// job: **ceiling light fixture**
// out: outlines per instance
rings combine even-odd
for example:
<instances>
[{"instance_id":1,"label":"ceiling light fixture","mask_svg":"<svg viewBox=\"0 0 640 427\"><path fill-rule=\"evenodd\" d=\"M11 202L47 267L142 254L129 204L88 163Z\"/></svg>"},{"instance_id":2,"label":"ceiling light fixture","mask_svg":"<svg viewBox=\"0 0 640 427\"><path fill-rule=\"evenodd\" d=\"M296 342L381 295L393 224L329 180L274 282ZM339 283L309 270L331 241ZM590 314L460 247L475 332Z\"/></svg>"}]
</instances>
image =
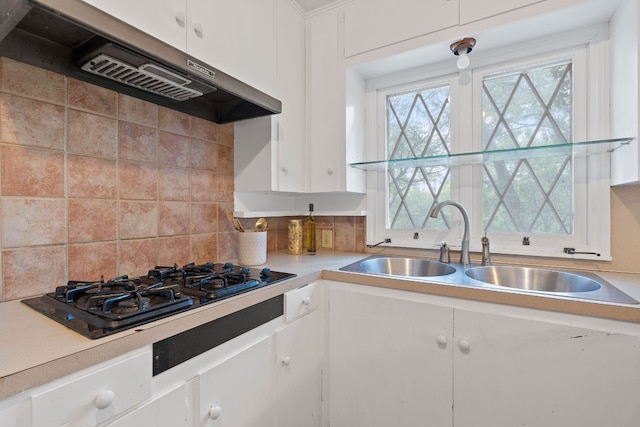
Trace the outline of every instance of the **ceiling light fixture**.
<instances>
[{"instance_id":1,"label":"ceiling light fixture","mask_svg":"<svg viewBox=\"0 0 640 427\"><path fill-rule=\"evenodd\" d=\"M472 38L464 38L451 44L450 48L453 54L459 57L457 61L457 65L458 69L463 70L469 66L470 62L468 55L472 50L476 43L476 39Z\"/></svg>"}]
</instances>

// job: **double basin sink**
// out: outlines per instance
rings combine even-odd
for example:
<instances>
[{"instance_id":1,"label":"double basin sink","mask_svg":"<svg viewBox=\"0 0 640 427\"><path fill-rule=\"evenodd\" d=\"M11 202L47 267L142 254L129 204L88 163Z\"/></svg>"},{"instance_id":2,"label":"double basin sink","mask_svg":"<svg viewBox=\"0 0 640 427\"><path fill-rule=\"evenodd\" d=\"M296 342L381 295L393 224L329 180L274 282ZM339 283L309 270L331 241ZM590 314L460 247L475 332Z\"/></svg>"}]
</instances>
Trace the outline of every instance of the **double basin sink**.
<instances>
[{"instance_id":1,"label":"double basin sink","mask_svg":"<svg viewBox=\"0 0 640 427\"><path fill-rule=\"evenodd\" d=\"M595 274L587 273L578 273L532 267L514 266L470 266L466 268L460 264L448 264L423 258L405 257L373 256L341 268L340 270L386 276L419 279L431 279L435 282L462 285L469 285L508 288L527 293L544 294L628 304L638 304L640 303Z\"/></svg>"}]
</instances>

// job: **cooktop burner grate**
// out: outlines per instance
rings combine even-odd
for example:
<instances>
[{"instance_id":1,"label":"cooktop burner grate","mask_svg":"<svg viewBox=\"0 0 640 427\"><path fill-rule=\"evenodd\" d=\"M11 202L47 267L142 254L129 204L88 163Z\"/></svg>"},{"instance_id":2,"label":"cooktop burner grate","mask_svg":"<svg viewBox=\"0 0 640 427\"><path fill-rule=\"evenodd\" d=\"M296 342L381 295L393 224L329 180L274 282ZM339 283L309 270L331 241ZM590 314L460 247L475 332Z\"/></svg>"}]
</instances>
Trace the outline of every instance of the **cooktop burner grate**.
<instances>
[{"instance_id":1,"label":"cooktop burner grate","mask_svg":"<svg viewBox=\"0 0 640 427\"><path fill-rule=\"evenodd\" d=\"M57 286L54 292L38 297L22 300L26 305L90 338L98 338L119 331L131 328L203 305L211 303L296 276L288 273L272 272L269 268L259 269L235 266L230 263L207 263L198 265L191 263L181 267L177 265L169 266L157 266L149 270L147 275L131 279L126 275L106 280L102 277L97 281L69 281L66 286Z\"/></svg>"}]
</instances>

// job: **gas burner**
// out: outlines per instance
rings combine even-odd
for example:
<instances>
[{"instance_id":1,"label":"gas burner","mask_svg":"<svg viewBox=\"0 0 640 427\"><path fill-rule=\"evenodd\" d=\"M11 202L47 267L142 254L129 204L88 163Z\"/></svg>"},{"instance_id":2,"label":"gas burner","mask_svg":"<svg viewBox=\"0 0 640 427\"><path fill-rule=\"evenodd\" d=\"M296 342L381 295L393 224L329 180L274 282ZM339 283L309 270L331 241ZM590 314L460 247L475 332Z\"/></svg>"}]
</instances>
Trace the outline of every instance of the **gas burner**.
<instances>
[{"instance_id":1,"label":"gas burner","mask_svg":"<svg viewBox=\"0 0 640 427\"><path fill-rule=\"evenodd\" d=\"M187 294L209 299L217 299L241 293L252 288L260 286L263 282L256 278L251 277L252 273L251 269L244 267L235 267L232 263L218 264L206 263L208 264L196 265L192 263L184 266L182 269L184 273L183 291Z\"/></svg>"},{"instance_id":2,"label":"gas burner","mask_svg":"<svg viewBox=\"0 0 640 427\"><path fill-rule=\"evenodd\" d=\"M174 279L183 277L183 271L179 269L176 263L174 266L155 266L155 268L148 271L147 278L156 280L160 281L164 281L168 279Z\"/></svg>"},{"instance_id":3,"label":"gas burner","mask_svg":"<svg viewBox=\"0 0 640 427\"><path fill-rule=\"evenodd\" d=\"M131 280L125 275L105 281L103 277L98 281L93 282L77 281L69 281L67 286L57 287L54 296L55 300L68 304L86 312L111 320L118 320L136 315L141 312L163 309L177 304L179 308L186 304L191 305L190 298L181 296L179 285L168 285L161 282L150 282L144 283L138 279Z\"/></svg>"},{"instance_id":4,"label":"gas burner","mask_svg":"<svg viewBox=\"0 0 640 427\"><path fill-rule=\"evenodd\" d=\"M296 276L292 274L272 272L267 268L261 270L237 266L230 263L207 263L201 264L189 263L181 267L177 264L170 266L156 266L148 271L147 275L134 278L125 275L106 280L102 277L95 281L70 281L64 286L57 286L54 292L39 297L22 300L34 309L90 338L98 338L122 330L134 327L196 307L214 302L283 280Z\"/></svg>"}]
</instances>

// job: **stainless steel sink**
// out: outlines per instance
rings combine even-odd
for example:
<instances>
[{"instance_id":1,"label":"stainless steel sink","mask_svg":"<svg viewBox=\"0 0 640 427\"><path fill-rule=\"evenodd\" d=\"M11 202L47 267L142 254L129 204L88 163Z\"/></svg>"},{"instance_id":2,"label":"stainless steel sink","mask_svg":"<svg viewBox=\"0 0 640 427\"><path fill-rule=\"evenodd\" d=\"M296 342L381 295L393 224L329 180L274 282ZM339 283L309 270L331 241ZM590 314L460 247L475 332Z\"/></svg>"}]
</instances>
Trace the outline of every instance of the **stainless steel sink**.
<instances>
[{"instance_id":1,"label":"stainless steel sink","mask_svg":"<svg viewBox=\"0 0 640 427\"><path fill-rule=\"evenodd\" d=\"M597 291L602 287L600 283L595 280L582 275L559 271L537 268L513 266L487 266L485 267L477 267L466 270L466 275L473 279L499 286L534 291L569 293L577 293Z\"/></svg>"},{"instance_id":2,"label":"stainless steel sink","mask_svg":"<svg viewBox=\"0 0 640 427\"><path fill-rule=\"evenodd\" d=\"M574 272L523 266L481 266L465 268L462 264L447 264L432 260L416 257L374 255L340 268L340 270L349 272L374 274L392 278L405 278L411 280L419 280L446 285L465 286L499 289L506 291L536 295L544 295L565 298L601 301L630 304L640 304L639 302L599 276L590 272Z\"/></svg>"},{"instance_id":3,"label":"stainless steel sink","mask_svg":"<svg viewBox=\"0 0 640 427\"><path fill-rule=\"evenodd\" d=\"M456 272L456 268L450 265L436 261L427 259L406 257L380 257L378 258L371 258L360 262L359 266L363 272L385 275L412 277L430 277L450 275Z\"/></svg>"}]
</instances>

